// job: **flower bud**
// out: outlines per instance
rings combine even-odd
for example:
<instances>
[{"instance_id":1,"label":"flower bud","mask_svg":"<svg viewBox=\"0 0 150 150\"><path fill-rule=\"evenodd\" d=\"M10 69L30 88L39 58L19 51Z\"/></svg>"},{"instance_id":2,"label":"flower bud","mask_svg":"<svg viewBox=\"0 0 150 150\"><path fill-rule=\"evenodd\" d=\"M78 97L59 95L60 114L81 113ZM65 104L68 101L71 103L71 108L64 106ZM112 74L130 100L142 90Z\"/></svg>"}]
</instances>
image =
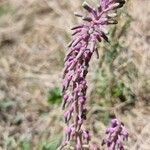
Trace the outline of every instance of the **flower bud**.
<instances>
[{"instance_id":1,"label":"flower bud","mask_svg":"<svg viewBox=\"0 0 150 150\"><path fill-rule=\"evenodd\" d=\"M93 10L94 9L90 6L89 5L87 2L83 2L82 7L87 10L87 11L91 13Z\"/></svg>"}]
</instances>

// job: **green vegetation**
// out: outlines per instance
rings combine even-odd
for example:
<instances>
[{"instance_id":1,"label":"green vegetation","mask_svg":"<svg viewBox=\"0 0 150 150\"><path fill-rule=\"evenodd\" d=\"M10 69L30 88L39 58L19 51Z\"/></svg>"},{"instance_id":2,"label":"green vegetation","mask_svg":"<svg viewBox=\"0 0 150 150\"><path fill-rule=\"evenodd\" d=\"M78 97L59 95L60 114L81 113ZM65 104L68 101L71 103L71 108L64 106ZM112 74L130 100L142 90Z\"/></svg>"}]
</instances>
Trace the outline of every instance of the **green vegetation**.
<instances>
[{"instance_id":1,"label":"green vegetation","mask_svg":"<svg viewBox=\"0 0 150 150\"><path fill-rule=\"evenodd\" d=\"M30 150L31 148L30 141L26 139L25 139L20 142L20 146L21 150Z\"/></svg>"},{"instance_id":2,"label":"green vegetation","mask_svg":"<svg viewBox=\"0 0 150 150\"><path fill-rule=\"evenodd\" d=\"M51 104L60 104L61 102L61 97L62 99L61 92L60 88L56 87L54 88L50 90L49 89L48 96L48 103Z\"/></svg>"},{"instance_id":3,"label":"green vegetation","mask_svg":"<svg viewBox=\"0 0 150 150\"><path fill-rule=\"evenodd\" d=\"M100 59L99 64L95 71L95 78L94 76L95 86L96 91L92 92L97 94L96 95L100 101L98 102L100 106L109 107L110 107L123 102L127 102L131 103L135 101L136 100L134 95L135 95L129 85L137 76L137 71L136 67L134 63L128 62L128 58L126 57L122 57L122 53L127 49L124 45L124 41L121 40L121 37L125 35L127 30L130 25L131 19L131 17L124 12L126 19L124 22L119 15L119 19L120 18L122 22L120 26L122 27L120 27L116 26L111 28L110 33L110 39L111 43L110 43L105 44L104 42L103 52ZM120 38L119 40L117 39ZM125 63L125 68L124 66ZM117 67L119 66L120 68Z\"/></svg>"},{"instance_id":4,"label":"green vegetation","mask_svg":"<svg viewBox=\"0 0 150 150\"><path fill-rule=\"evenodd\" d=\"M60 143L60 137L57 137L53 139L48 142L44 142L43 141L42 146L41 150L55 150L59 147Z\"/></svg>"},{"instance_id":5,"label":"green vegetation","mask_svg":"<svg viewBox=\"0 0 150 150\"><path fill-rule=\"evenodd\" d=\"M5 5L0 5L0 17L7 14L8 13L12 11L12 9L10 5L8 4L3 4Z\"/></svg>"}]
</instances>

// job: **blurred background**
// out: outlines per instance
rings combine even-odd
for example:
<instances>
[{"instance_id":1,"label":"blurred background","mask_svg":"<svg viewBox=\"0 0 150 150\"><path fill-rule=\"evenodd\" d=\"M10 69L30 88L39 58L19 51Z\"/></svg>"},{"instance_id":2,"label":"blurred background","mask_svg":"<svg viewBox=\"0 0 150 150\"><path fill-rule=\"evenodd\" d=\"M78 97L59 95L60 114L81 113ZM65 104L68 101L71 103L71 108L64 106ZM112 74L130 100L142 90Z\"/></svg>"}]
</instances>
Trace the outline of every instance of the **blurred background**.
<instances>
[{"instance_id":1,"label":"blurred background","mask_svg":"<svg viewBox=\"0 0 150 150\"><path fill-rule=\"evenodd\" d=\"M71 33L70 28L80 22L73 14L73 12L82 12L81 5L84 0L0 0L0 150L56 150L62 139L64 123L63 118L63 113L61 109L61 76L64 63L63 60L67 49L66 46L71 39ZM132 150L150 150L150 66L150 51L149 47L150 41L150 0L127 0L125 7L118 12L118 20L119 24L115 27L111 26L109 32L109 38L112 44L102 43L99 46L100 60L94 56L90 64L89 73L87 78L89 87L88 92L88 114L87 127L90 129L93 136L92 141L101 144L102 138L104 136L106 127L114 114L125 123L130 135L126 148ZM91 5L97 5L96 0L88 0Z\"/></svg>"}]
</instances>

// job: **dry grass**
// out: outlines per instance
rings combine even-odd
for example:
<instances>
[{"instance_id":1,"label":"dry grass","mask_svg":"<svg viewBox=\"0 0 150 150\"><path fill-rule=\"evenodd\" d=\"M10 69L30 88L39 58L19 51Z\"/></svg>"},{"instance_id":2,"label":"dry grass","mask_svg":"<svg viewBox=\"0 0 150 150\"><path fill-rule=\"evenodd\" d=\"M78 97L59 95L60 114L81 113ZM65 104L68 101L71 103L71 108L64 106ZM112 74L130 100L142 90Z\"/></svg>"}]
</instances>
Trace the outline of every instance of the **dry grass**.
<instances>
[{"instance_id":1,"label":"dry grass","mask_svg":"<svg viewBox=\"0 0 150 150\"><path fill-rule=\"evenodd\" d=\"M67 43L70 39L70 27L74 25L78 22L73 15L73 11L80 11L80 4L83 2L79 0L74 1L62 0L1 0L0 3L0 134L0 149L3 150L23 149L25 147L20 144L26 140L31 144L31 149L35 150L42 149L43 142L48 142L55 137L62 135L62 129L64 125L62 118L62 112L59 104L50 105L47 100L48 90L61 86L61 73L63 66L63 60ZM129 130L130 136L127 146L129 150L149 150L150 144L150 113L149 101L150 85L150 69L149 71L150 64L149 60L150 56L149 43L150 45L150 10L149 12L150 4L147 0L133 0L128 2L127 12L132 16L133 20L127 32L123 38L125 47L128 49L127 53L122 54L135 64L138 69L138 76L129 86L136 95L138 101L134 107L122 114L117 109L116 113L120 119L124 121ZM88 128L91 128L96 138L93 140L99 143L100 139L104 133L105 125L101 120L99 115L92 114L95 110L99 109L103 112L108 110L93 106L95 107L91 108L90 107L89 120L94 123ZM94 87L94 83L92 83L94 67L90 69L89 81L90 87ZM90 88L88 96L92 92L92 88ZM92 63L98 63L95 59ZM124 66L125 66L129 63L127 62ZM23 150L29 150L28 148Z\"/></svg>"}]
</instances>

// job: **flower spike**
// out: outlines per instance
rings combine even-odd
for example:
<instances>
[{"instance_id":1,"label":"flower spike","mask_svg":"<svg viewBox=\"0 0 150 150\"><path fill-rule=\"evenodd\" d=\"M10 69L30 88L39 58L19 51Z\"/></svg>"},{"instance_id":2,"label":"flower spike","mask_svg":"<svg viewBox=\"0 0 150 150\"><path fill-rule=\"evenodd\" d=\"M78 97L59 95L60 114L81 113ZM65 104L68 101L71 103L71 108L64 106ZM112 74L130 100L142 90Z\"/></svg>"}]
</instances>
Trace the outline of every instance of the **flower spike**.
<instances>
[{"instance_id":1,"label":"flower spike","mask_svg":"<svg viewBox=\"0 0 150 150\"><path fill-rule=\"evenodd\" d=\"M117 15L111 12L123 6L125 2L124 0L101 0L99 6L96 8L91 7L87 2L82 3L82 7L88 12L87 16L82 15L75 12L75 16L80 17L84 22L80 25L76 26L71 29L73 31L72 36L72 40L68 46L68 51L65 60L65 64L63 78L63 88L62 92L64 100L62 106L65 111L64 115L65 121L68 127L66 131L66 138L61 148L62 150L70 141L74 141L75 145L74 146L75 150L83 150L84 144L88 144L91 138L88 130L83 127L83 123L85 122L86 118L87 110L85 105L87 100L86 96L87 88L87 83L86 78L88 71L89 64L93 53L96 53L98 59L99 58L98 47L98 43L104 39L105 41L109 42L108 37L106 33L107 26L111 24L117 24L117 21L113 18ZM98 150L95 145L92 149L94 150Z\"/></svg>"}]
</instances>

